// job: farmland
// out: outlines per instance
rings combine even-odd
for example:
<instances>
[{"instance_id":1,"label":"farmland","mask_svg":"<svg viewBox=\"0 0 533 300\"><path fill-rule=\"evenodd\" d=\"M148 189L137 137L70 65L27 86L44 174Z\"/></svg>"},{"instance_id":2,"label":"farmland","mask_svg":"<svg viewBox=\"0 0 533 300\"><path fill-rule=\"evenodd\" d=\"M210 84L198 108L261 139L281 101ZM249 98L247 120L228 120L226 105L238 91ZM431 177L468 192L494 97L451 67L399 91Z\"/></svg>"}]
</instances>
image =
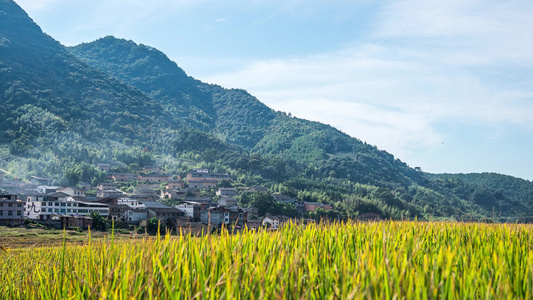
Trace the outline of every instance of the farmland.
<instances>
[{"instance_id":1,"label":"farmland","mask_svg":"<svg viewBox=\"0 0 533 300\"><path fill-rule=\"evenodd\" d=\"M71 230L64 232L61 230L55 230L36 228L12 227L6 227L0 226L0 246L12 248L31 247L31 248L44 247L61 246L64 241L70 245L83 245L88 243L89 237L87 231L83 232L78 232ZM94 240L105 240L113 234L109 232L93 231L90 237ZM117 240L137 238L142 238L142 235L136 235L133 237L129 234L114 232L114 239Z\"/></svg>"},{"instance_id":2,"label":"farmland","mask_svg":"<svg viewBox=\"0 0 533 300\"><path fill-rule=\"evenodd\" d=\"M111 236L92 240L90 235L85 243L66 243L62 246L0 249L0 299L104 299L187 299L191 298L206 299L234 298L251 299L322 299L397 298L420 299L443 297L472 299L487 298L533 298L533 227L529 225L507 224L475 224L432 222L377 222L338 224L288 225L277 231L243 232L232 234L225 232L201 237L181 236L165 236L140 239L115 239Z\"/></svg>"}]
</instances>

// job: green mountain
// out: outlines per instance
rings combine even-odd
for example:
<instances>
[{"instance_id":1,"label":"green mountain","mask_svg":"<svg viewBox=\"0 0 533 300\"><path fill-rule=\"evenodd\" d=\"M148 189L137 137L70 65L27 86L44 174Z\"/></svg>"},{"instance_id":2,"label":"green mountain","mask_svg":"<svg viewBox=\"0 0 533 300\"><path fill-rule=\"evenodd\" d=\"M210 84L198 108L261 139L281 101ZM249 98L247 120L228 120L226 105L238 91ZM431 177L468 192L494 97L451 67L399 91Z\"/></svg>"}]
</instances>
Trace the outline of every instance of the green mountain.
<instances>
[{"instance_id":1,"label":"green mountain","mask_svg":"<svg viewBox=\"0 0 533 300\"><path fill-rule=\"evenodd\" d=\"M21 177L36 175L55 177L58 185L74 185L80 181L100 182L105 179L105 174L95 169L94 163L109 162L117 172L133 172L145 165L156 163L171 173L183 175L193 167L204 167L231 174L236 186L264 185L275 191L298 197L303 200L332 203L335 210L318 214L334 218L352 217L367 212L376 212L386 218L471 217L478 219L492 216L513 217L531 214L533 201L502 192L495 186L484 186L480 183L433 177L413 169L390 154L349 136L328 125L296 118L269 108L244 90L230 89L203 83L189 76L165 55L156 49L129 41L108 37L67 49L42 31L14 1L0 0L0 129L0 166ZM271 213L291 213L291 207L273 207ZM240 202L256 201L244 197Z\"/></svg>"},{"instance_id":2,"label":"green mountain","mask_svg":"<svg viewBox=\"0 0 533 300\"><path fill-rule=\"evenodd\" d=\"M0 1L2 17L0 21L0 101L1 126L6 129L0 133L0 140L6 141L23 136L38 136L43 130L56 132L73 131L81 133L87 138L106 137L108 133L114 138L121 136L136 137L147 134L151 128L142 125L161 118L163 111L162 106L149 98L140 91L82 63L57 42L45 34L41 30L13 1ZM104 132L103 128L111 128L117 130Z\"/></svg>"},{"instance_id":3,"label":"green mountain","mask_svg":"<svg viewBox=\"0 0 533 300\"><path fill-rule=\"evenodd\" d=\"M529 210L533 209L533 182L511 176L494 173L471 173L467 174L426 174L427 177L435 181L439 180L451 183L469 185L478 188L478 193L472 193L473 200L476 201L487 200L492 201L499 198L505 197L511 200L522 204ZM491 196L482 195L488 191L490 191L494 194Z\"/></svg>"},{"instance_id":4,"label":"green mountain","mask_svg":"<svg viewBox=\"0 0 533 300\"><path fill-rule=\"evenodd\" d=\"M415 171L389 154L349 136L328 125L291 117L283 113L273 111L244 90L224 89L219 86L206 84L187 76L184 71L165 55L156 49L129 41L109 36L90 43L85 43L68 49L76 56L91 66L134 86L165 106L166 110L190 126L212 134L225 141L263 155L279 155L292 160L308 162L315 176L331 176L339 178L348 178L354 181L377 184L394 183L405 186L415 182L422 182L423 178Z\"/></svg>"},{"instance_id":5,"label":"green mountain","mask_svg":"<svg viewBox=\"0 0 533 300\"><path fill-rule=\"evenodd\" d=\"M114 152L129 150L133 144L138 148L170 152L175 147L177 138L193 131L189 128L185 128L170 115L161 104L134 87L89 66L78 59L59 43L43 33L40 29L16 3L10 0L0 0L0 88L0 136L2 164L9 167L22 175L49 175L61 178L66 169L77 163L114 160ZM194 139L212 138L199 133Z\"/></svg>"}]
</instances>

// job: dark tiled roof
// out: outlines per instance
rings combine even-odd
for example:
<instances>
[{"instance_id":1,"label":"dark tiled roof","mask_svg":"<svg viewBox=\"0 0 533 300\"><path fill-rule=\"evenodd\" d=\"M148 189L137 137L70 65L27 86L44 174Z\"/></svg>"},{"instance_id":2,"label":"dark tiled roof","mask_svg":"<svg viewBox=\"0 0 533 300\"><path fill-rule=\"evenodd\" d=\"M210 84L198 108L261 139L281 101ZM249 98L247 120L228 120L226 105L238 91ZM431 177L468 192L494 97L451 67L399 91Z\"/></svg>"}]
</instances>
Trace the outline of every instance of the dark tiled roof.
<instances>
[{"instance_id":1,"label":"dark tiled roof","mask_svg":"<svg viewBox=\"0 0 533 300\"><path fill-rule=\"evenodd\" d=\"M143 201L144 202L140 202L147 208L172 208L159 202L155 202Z\"/></svg>"},{"instance_id":2,"label":"dark tiled roof","mask_svg":"<svg viewBox=\"0 0 533 300\"><path fill-rule=\"evenodd\" d=\"M149 210L158 213L173 213L184 214L182 211L176 208L169 207L165 208L157 208L151 207L153 208L146 208Z\"/></svg>"}]
</instances>

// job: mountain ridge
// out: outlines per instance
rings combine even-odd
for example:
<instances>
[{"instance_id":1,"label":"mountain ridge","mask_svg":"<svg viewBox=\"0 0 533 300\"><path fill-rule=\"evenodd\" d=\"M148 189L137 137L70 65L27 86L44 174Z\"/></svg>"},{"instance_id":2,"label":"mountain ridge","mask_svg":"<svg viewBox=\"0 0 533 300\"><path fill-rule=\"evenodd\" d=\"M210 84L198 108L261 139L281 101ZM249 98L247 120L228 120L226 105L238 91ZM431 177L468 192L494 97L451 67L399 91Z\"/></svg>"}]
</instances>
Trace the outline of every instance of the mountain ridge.
<instances>
[{"instance_id":1,"label":"mountain ridge","mask_svg":"<svg viewBox=\"0 0 533 300\"><path fill-rule=\"evenodd\" d=\"M83 61L95 68L114 76L142 90L156 100L174 107L172 109L178 111L182 110L180 106L181 98L188 98L194 100L187 104L201 111L210 101L209 110L205 114L215 116L211 125L203 130L220 137L224 140L262 154L283 154L294 159L314 162L326 159L343 160L350 164L352 169L361 168L364 161L377 160L382 161L388 168L397 170L409 179L407 181L400 176L396 179L406 185L410 179L417 183L423 181L422 177L390 154L367 144L340 131L329 125L296 118L272 110L244 90L236 89L225 89L217 85L207 84L187 76L178 65L156 49L130 41L109 36L91 42L68 48ZM164 75L154 75L153 70L167 69L169 65L175 67L174 73L183 72L179 88L172 87L172 82L152 79L165 79ZM144 74L135 70L139 61L147 61L156 62ZM362 158L358 159L345 156L341 158L334 156L348 153L356 153ZM353 173L352 176L359 181L364 181L364 175ZM194 105L202 102L201 106ZM347 175L350 171L344 170Z\"/></svg>"}]
</instances>

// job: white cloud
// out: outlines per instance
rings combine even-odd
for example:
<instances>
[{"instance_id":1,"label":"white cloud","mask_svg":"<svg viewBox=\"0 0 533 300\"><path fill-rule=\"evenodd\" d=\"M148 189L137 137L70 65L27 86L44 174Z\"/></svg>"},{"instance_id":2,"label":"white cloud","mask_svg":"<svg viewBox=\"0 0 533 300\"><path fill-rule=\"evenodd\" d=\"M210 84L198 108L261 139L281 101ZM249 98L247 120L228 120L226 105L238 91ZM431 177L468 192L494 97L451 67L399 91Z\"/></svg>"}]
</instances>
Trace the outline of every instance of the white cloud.
<instances>
[{"instance_id":1,"label":"white cloud","mask_svg":"<svg viewBox=\"0 0 533 300\"><path fill-rule=\"evenodd\" d=\"M531 53L533 46L533 2L521 0L501 1L473 0L452 0L448 1L428 0L406 0L390 2L382 8L376 18L376 38L401 44L409 43L429 48L452 51L453 53L445 57L447 64L488 64L509 63L533 65L533 57Z\"/></svg>"},{"instance_id":2,"label":"white cloud","mask_svg":"<svg viewBox=\"0 0 533 300\"><path fill-rule=\"evenodd\" d=\"M421 148L442 144L444 133L438 131L437 124L449 122L504 123L533 129L530 119L533 114L532 90L515 90L516 83L502 83L497 89L489 84L482 74L467 67L442 63L458 53L426 52L422 49L413 49L372 44L367 44L357 47L295 59L280 59L255 62L238 71L211 76L207 80L224 86L245 88L274 109L291 112L297 116L330 124L345 132L393 153L403 159L409 159ZM426 60L418 59L425 54Z\"/></svg>"},{"instance_id":3,"label":"white cloud","mask_svg":"<svg viewBox=\"0 0 533 300\"><path fill-rule=\"evenodd\" d=\"M423 72L423 67L413 63L397 61L389 61L379 58L367 57L368 53L352 50L345 51L325 54L299 59L258 62L239 72L208 78L209 82L216 82L225 86L244 87L268 105L276 109L291 112L299 117L328 123L351 135L362 139L401 156L408 155L413 149L408 145L425 146L440 142L440 135L431 128L432 115L419 114L420 107L410 105L414 101L399 90L409 87L409 75L403 80L396 80L404 74L413 74L420 76L419 72ZM369 45L366 50L376 48Z\"/></svg>"}]
</instances>

